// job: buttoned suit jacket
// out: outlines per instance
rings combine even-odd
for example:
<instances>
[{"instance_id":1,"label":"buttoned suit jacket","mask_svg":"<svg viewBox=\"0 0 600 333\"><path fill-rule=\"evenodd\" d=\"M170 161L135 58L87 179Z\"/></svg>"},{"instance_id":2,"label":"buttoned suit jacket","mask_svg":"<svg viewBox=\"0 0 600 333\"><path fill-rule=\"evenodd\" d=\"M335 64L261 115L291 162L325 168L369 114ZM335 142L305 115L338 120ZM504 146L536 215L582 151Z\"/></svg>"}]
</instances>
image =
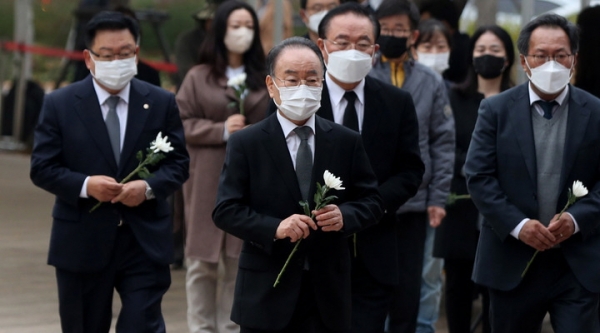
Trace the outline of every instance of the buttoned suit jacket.
<instances>
[{"instance_id":1,"label":"buttoned suit jacket","mask_svg":"<svg viewBox=\"0 0 600 333\"><path fill-rule=\"evenodd\" d=\"M281 330L290 322L299 295L305 260L308 264L311 283L314 287L317 308L326 326L333 330L349 330L351 309L350 270L350 250L347 244L347 237L360 229L376 222L382 216L381 200L377 190L377 182L369 163L358 133L316 116L314 159L311 185L308 197L311 209L315 206L313 199L317 182L323 184L323 172L328 170L343 181L344 190L332 190L327 194L339 197L331 203L337 204L343 215L344 225L342 232L311 231L310 235L302 241L284 273L278 286L273 286L278 274L295 245L288 239L274 240L277 228L282 220L294 214L304 214L299 203L302 199L295 171L282 129L275 114L264 120L232 135L228 142L225 162L221 176L213 219L218 227L244 240L239 260L239 267L231 319L242 326L263 330Z\"/></svg>"},{"instance_id":2,"label":"buttoned suit jacket","mask_svg":"<svg viewBox=\"0 0 600 333\"><path fill-rule=\"evenodd\" d=\"M414 104L410 94L392 85L367 76L364 87L364 115L361 134L368 157L378 180L379 188L384 204L385 215L377 224L357 233L357 254L359 259L363 261L368 270L379 283L397 286L399 279L398 257L396 226L397 221L396 212L400 206L415 195L421 183L425 168L420 156L418 133L419 129ZM316 114L333 122L333 113L327 84L324 84L320 109Z\"/></svg>"},{"instance_id":3,"label":"buttoned suit jacket","mask_svg":"<svg viewBox=\"0 0 600 333\"><path fill-rule=\"evenodd\" d=\"M32 154L30 175L33 183L56 196L52 214L53 220L48 259L48 263L59 268L75 272L95 272L106 266L113 252L120 222L128 224L144 252L154 261L160 264L167 264L172 261L173 247L171 238L172 228L169 205L165 199L187 179L189 159L185 146L182 126L173 94L162 89L134 78L131 82L126 131L118 166L114 157L109 138L91 76L56 91L46 96L35 134L35 141ZM174 150L166 154L166 158L148 169L155 175L146 180L157 198L145 201L137 207L128 207L122 204L103 203L98 209L90 213L90 209L98 202L93 198L80 198L80 192L87 176L100 175L110 176L120 181L138 166L136 155L139 151L145 152L160 131L168 139Z\"/></svg>"},{"instance_id":4,"label":"buttoned suit jacket","mask_svg":"<svg viewBox=\"0 0 600 333\"><path fill-rule=\"evenodd\" d=\"M529 97L528 82L495 96L482 101L465 166L469 191L478 209L484 217L475 262L473 278L476 283L496 289L508 291L515 288L521 282L521 274L534 253L534 249L509 234L525 218L538 219L536 155ZM600 255L600 130L600 100L578 88L569 85L567 129L565 138L560 183L560 193L556 209L557 214L565 205L568 197L568 190L576 180L581 181L590 191L588 195L580 199L567 210L576 219L581 231L560 244L561 249L571 269L579 282L591 292L600 292Z\"/></svg>"}]
</instances>

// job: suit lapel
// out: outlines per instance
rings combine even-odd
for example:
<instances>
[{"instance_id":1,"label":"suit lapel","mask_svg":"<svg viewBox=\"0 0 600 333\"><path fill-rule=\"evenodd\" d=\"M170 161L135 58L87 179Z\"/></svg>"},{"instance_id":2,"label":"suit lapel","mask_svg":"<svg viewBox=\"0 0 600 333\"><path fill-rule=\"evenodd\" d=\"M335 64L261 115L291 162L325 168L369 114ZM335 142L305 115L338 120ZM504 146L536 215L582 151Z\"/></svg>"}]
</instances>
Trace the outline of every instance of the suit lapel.
<instances>
[{"instance_id":1,"label":"suit lapel","mask_svg":"<svg viewBox=\"0 0 600 333\"><path fill-rule=\"evenodd\" d=\"M329 133L332 129L331 125L319 117L315 117L315 146L314 159L311 184L309 194L309 200L313 196L316 190L316 182L319 181L323 185L322 175L330 163L331 157L333 149L333 145L330 139Z\"/></svg>"},{"instance_id":2,"label":"suit lapel","mask_svg":"<svg viewBox=\"0 0 600 333\"><path fill-rule=\"evenodd\" d=\"M275 114L272 114L267 120L263 129L266 135L263 142L272 161L278 170L283 183L290 193L295 201L299 202L302 198L295 171L291 158L281 158L284 157L289 157L290 155L283 132Z\"/></svg>"},{"instance_id":3,"label":"suit lapel","mask_svg":"<svg viewBox=\"0 0 600 333\"><path fill-rule=\"evenodd\" d=\"M367 76L365 79L364 94L365 101L364 110L364 117L362 127L361 136L365 146L372 146L374 139L378 137L377 133L378 127L382 112L385 112L386 109L378 95L375 78L373 79Z\"/></svg>"},{"instance_id":4,"label":"suit lapel","mask_svg":"<svg viewBox=\"0 0 600 333\"><path fill-rule=\"evenodd\" d=\"M79 101L75 103L75 110L84 126L103 157L104 157L110 166L113 172L117 173L117 165L113 153L108 133L102 114L98 98L94 90L91 76L88 76L83 84L83 89L75 96L79 98Z\"/></svg>"},{"instance_id":5,"label":"suit lapel","mask_svg":"<svg viewBox=\"0 0 600 333\"><path fill-rule=\"evenodd\" d=\"M148 91L145 87L132 79L131 83L126 130L124 141L122 147L119 168L119 174L122 174L124 168L137 152L133 151L136 147L137 141L141 134L145 125L147 117L153 106L153 102L148 95ZM150 147L150 142L141 144L145 147Z\"/></svg>"},{"instance_id":6,"label":"suit lapel","mask_svg":"<svg viewBox=\"0 0 600 333\"><path fill-rule=\"evenodd\" d=\"M334 122L334 120L331 102L326 81L323 81L323 88L321 98L321 106L317 113L319 116L323 118L331 121Z\"/></svg>"},{"instance_id":7,"label":"suit lapel","mask_svg":"<svg viewBox=\"0 0 600 333\"><path fill-rule=\"evenodd\" d=\"M585 133L590 115L590 110L586 108L586 104L585 99L579 98L578 93L573 86L569 86L569 106L567 122L567 127L563 154L563 158L560 185L559 189L564 189L566 185L570 187L571 184L567 184L566 182L576 159L576 155L581 144ZM583 100L582 104L579 102Z\"/></svg>"},{"instance_id":8,"label":"suit lapel","mask_svg":"<svg viewBox=\"0 0 600 333\"><path fill-rule=\"evenodd\" d=\"M536 189L537 187L537 170L535 146L531 115L531 108L528 93L528 82L518 87L511 101L507 104L506 109L509 113L513 112L515 117L508 117L513 120L512 126L516 137L528 171Z\"/></svg>"}]
</instances>

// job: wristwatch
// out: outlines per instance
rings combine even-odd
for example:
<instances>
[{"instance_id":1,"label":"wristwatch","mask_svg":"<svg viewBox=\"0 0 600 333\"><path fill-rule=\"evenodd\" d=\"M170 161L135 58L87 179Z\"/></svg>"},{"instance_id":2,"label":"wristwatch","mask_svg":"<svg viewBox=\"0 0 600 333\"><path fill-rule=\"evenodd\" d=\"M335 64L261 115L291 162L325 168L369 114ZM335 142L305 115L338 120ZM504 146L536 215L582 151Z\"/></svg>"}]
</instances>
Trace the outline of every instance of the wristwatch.
<instances>
[{"instance_id":1,"label":"wristwatch","mask_svg":"<svg viewBox=\"0 0 600 333\"><path fill-rule=\"evenodd\" d=\"M155 198L154 194L152 189L148 183L149 182L144 181L146 186L145 196L146 200L150 200Z\"/></svg>"}]
</instances>

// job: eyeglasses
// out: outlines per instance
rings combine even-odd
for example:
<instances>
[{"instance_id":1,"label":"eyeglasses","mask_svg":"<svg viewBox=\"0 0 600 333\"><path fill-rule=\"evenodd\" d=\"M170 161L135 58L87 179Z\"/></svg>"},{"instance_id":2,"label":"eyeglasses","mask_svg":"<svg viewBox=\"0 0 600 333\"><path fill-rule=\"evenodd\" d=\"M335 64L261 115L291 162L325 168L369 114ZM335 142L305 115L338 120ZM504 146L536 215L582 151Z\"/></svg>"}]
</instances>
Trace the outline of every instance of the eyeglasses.
<instances>
[{"instance_id":1,"label":"eyeglasses","mask_svg":"<svg viewBox=\"0 0 600 333\"><path fill-rule=\"evenodd\" d=\"M411 30L407 29L395 29L381 28L380 31L381 35L399 37L406 37L410 34Z\"/></svg>"},{"instance_id":2,"label":"eyeglasses","mask_svg":"<svg viewBox=\"0 0 600 333\"><path fill-rule=\"evenodd\" d=\"M104 54L105 53L101 54L96 53L90 49L88 49L89 52L101 61L111 61L117 59L127 59L133 57L136 53L135 51L129 50L124 50L118 54L112 54L108 53Z\"/></svg>"},{"instance_id":3,"label":"eyeglasses","mask_svg":"<svg viewBox=\"0 0 600 333\"><path fill-rule=\"evenodd\" d=\"M287 87L298 87L302 84L313 87L318 87L322 86L322 83L323 79L315 78L309 78L305 79L305 80L292 77L291 77L287 79L283 79L273 76L271 76L279 80L284 82L284 86Z\"/></svg>"},{"instance_id":4,"label":"eyeglasses","mask_svg":"<svg viewBox=\"0 0 600 333\"><path fill-rule=\"evenodd\" d=\"M533 59L533 63L536 65L540 65L545 63L551 60L553 60L559 63L563 64L569 60L573 57L573 54L566 54L561 53L553 56L539 55L527 55L527 57L531 57Z\"/></svg>"},{"instance_id":5,"label":"eyeglasses","mask_svg":"<svg viewBox=\"0 0 600 333\"><path fill-rule=\"evenodd\" d=\"M325 39L325 41L328 41L334 45L337 50L348 50L352 47L352 48L362 52L369 52L374 46L374 44L369 44L368 42L364 41L360 41L356 43L352 43L344 40L336 41Z\"/></svg>"}]
</instances>

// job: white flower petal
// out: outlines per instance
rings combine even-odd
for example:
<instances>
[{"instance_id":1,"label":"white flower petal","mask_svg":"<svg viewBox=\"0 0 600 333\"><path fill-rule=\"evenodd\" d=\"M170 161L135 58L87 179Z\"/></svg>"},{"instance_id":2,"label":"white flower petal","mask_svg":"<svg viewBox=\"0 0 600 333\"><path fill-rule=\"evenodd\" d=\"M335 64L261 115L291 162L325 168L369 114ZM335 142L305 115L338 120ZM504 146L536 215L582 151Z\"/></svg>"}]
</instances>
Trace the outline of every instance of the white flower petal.
<instances>
[{"instance_id":1,"label":"white flower petal","mask_svg":"<svg viewBox=\"0 0 600 333\"><path fill-rule=\"evenodd\" d=\"M588 189L584 186L582 182L577 180L577 181L574 182L572 188L572 192L577 198L582 197L588 194Z\"/></svg>"},{"instance_id":2,"label":"white flower petal","mask_svg":"<svg viewBox=\"0 0 600 333\"><path fill-rule=\"evenodd\" d=\"M323 176L325 185L330 189L343 190L346 188L342 187L342 182L339 177L335 177L332 173L327 170L326 169Z\"/></svg>"}]
</instances>

